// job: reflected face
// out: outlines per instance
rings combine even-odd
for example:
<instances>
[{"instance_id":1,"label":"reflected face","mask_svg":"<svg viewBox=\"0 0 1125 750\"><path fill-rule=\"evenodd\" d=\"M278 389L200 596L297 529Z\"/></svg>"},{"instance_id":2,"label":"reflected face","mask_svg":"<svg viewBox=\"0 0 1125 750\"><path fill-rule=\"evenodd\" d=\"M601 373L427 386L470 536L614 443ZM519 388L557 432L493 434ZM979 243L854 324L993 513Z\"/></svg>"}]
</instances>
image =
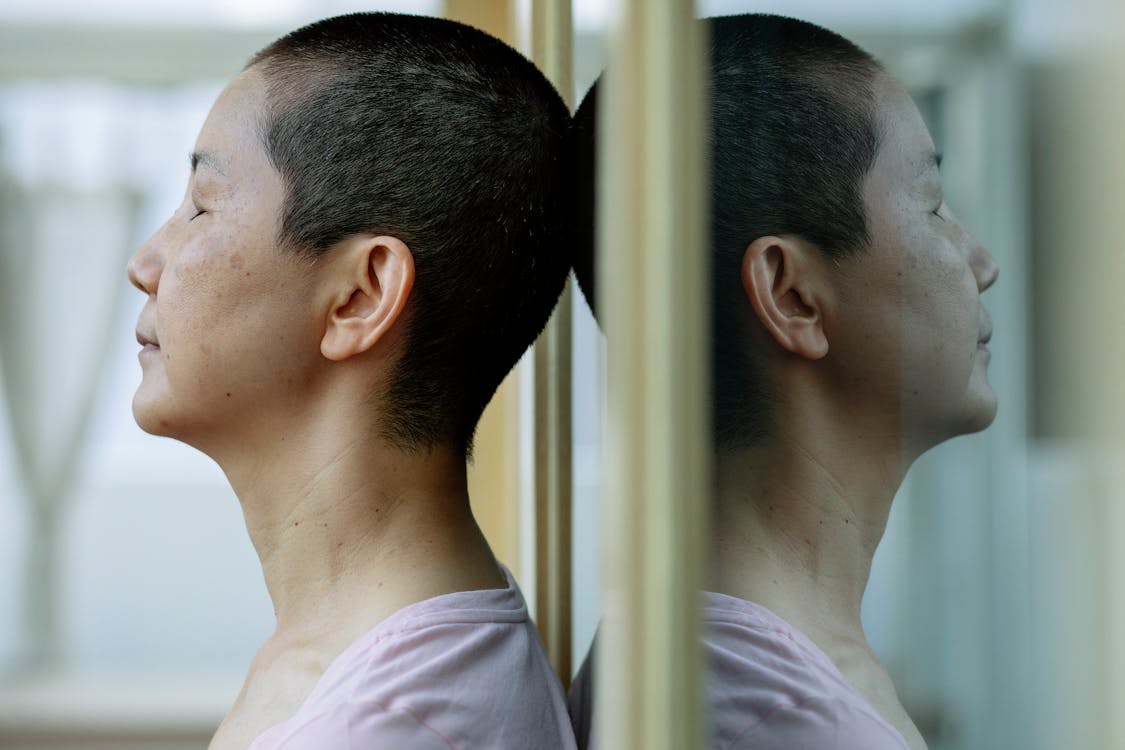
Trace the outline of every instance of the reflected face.
<instances>
[{"instance_id":1,"label":"reflected face","mask_svg":"<svg viewBox=\"0 0 1125 750\"><path fill-rule=\"evenodd\" d=\"M265 107L265 84L258 72L246 71L220 94L198 136L187 193L181 206L130 260L127 271L133 284L148 296L137 327L143 378L133 402L134 416L145 431L178 438L204 449L212 436L232 436L241 428L259 424L294 400L293 385L307 380L319 346L315 317L308 315L312 284L308 266L293 254L280 251L275 242L284 192L283 180L269 162L259 139L259 123Z\"/></svg>"},{"instance_id":2,"label":"reflected face","mask_svg":"<svg viewBox=\"0 0 1125 750\"><path fill-rule=\"evenodd\" d=\"M896 83L882 75L874 88L882 144L864 183L863 193L871 237L871 247L841 262L840 291L841 337L848 356L850 385L870 392L876 404L888 404L888 416L900 418L904 441L914 441L921 450L949 437L986 428L996 415L996 398L987 376L992 323L980 295L993 284L999 272L995 260L960 223L944 201L939 163L930 134L912 100Z\"/></svg>"}]
</instances>

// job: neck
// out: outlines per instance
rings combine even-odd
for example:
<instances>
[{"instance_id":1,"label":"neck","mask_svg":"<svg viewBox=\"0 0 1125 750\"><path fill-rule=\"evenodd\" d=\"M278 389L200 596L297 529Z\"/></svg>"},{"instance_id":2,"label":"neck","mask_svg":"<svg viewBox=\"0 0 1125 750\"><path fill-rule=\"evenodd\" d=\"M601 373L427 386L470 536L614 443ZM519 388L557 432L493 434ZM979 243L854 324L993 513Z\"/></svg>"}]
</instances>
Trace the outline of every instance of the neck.
<instances>
[{"instance_id":1,"label":"neck","mask_svg":"<svg viewBox=\"0 0 1125 750\"><path fill-rule=\"evenodd\" d=\"M241 502L250 538L258 554L277 619L276 639L314 640L327 631L345 643L408 604L453 591L503 587L505 583L469 508L464 458L457 449L445 446L408 453L390 446L352 411L304 419L296 428L270 431L270 437L248 442L254 452L231 450L217 457Z\"/></svg>"},{"instance_id":2,"label":"neck","mask_svg":"<svg viewBox=\"0 0 1125 750\"><path fill-rule=\"evenodd\" d=\"M790 622L818 642L865 642L859 613L874 554L885 529L891 503L909 465L896 435L850 416L838 415L803 401L798 413L778 414L777 424L797 427L778 430L750 448L719 453L716 460L716 512L711 585L715 590L758 603Z\"/></svg>"}]
</instances>

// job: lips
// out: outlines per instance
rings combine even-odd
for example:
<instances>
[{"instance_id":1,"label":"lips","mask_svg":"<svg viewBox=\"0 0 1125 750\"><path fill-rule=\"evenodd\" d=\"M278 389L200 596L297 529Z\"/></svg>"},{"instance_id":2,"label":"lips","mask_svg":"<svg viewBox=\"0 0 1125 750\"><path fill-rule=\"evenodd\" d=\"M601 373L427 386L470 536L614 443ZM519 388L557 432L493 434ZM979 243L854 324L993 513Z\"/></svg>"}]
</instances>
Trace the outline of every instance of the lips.
<instances>
[{"instance_id":1,"label":"lips","mask_svg":"<svg viewBox=\"0 0 1125 750\"><path fill-rule=\"evenodd\" d=\"M150 336L138 330L136 333L136 337L137 341L141 346L146 348L150 347L155 348L159 348L159 344L155 341L155 336Z\"/></svg>"}]
</instances>

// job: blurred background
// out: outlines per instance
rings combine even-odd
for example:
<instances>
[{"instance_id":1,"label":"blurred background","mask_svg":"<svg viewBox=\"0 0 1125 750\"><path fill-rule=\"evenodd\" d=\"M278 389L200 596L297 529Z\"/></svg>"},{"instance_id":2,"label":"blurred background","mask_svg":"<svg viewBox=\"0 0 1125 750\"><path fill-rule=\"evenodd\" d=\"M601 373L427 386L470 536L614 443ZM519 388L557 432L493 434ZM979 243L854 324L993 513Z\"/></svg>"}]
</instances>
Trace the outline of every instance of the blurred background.
<instances>
[{"instance_id":1,"label":"blurred background","mask_svg":"<svg viewBox=\"0 0 1125 750\"><path fill-rule=\"evenodd\" d=\"M190 448L143 434L133 423L129 404L139 379L133 327L144 298L125 282L124 261L179 203L188 173L187 155L214 96L256 50L291 28L324 16L361 9L448 15L480 24L526 50L528 0L515 0L496 18L497 3L412 0L361 3L338 0L37 0L0 0L0 411L0 748L202 748L237 692L249 660L272 626L272 612L237 502L216 465ZM1000 416L990 431L950 442L925 457L912 472L893 511L864 605L867 631L932 749L1125 749L1125 437L1124 261L1116 239L1125 236L1122 63L1112 32L1125 28L1119 4L1054 0L953 0L928 4L886 0L699 1L700 13L783 12L830 26L874 52L914 95L943 154L947 201L1001 263L1001 282L985 297L995 322L991 378L1001 398ZM528 520L531 386L523 370L512 377L480 430L474 497L493 545L529 589L533 585L534 533ZM601 342L581 296L574 297L574 554L573 647L577 666L589 645L598 617ZM612 5L608 0L574 0L576 98L599 73Z\"/></svg>"}]
</instances>

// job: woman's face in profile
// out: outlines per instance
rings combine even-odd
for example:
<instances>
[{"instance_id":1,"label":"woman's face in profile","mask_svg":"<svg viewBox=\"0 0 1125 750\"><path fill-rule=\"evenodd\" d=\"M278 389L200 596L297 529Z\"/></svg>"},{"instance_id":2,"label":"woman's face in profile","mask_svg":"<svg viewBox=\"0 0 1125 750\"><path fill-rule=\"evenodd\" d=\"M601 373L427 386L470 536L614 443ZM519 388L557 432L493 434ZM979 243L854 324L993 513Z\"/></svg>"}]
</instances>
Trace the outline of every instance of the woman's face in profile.
<instances>
[{"instance_id":1,"label":"woman's face in profile","mask_svg":"<svg viewBox=\"0 0 1125 750\"><path fill-rule=\"evenodd\" d=\"M127 269L132 283L149 296L137 327L143 377L134 399L134 416L144 430L205 447L214 439L230 439L292 405L293 385L307 379L309 360L320 352L317 322L309 313L314 288L307 263L276 248L275 239L285 186L261 146L258 124L265 107L265 85L259 74L251 70L237 77L219 96L198 136L187 193L181 206L132 258Z\"/></svg>"},{"instance_id":2,"label":"woman's face in profile","mask_svg":"<svg viewBox=\"0 0 1125 750\"><path fill-rule=\"evenodd\" d=\"M980 296L996 280L997 266L993 258L960 223L944 201L938 157L925 124L911 98L890 77L882 76L875 81L876 114L881 138L879 152L862 188L871 236L871 248L842 261L840 314L844 317L843 333L851 366L864 373L865 387L874 388L886 404L897 404L904 432L930 444L990 425L998 404L987 373L992 322Z\"/></svg>"}]
</instances>

